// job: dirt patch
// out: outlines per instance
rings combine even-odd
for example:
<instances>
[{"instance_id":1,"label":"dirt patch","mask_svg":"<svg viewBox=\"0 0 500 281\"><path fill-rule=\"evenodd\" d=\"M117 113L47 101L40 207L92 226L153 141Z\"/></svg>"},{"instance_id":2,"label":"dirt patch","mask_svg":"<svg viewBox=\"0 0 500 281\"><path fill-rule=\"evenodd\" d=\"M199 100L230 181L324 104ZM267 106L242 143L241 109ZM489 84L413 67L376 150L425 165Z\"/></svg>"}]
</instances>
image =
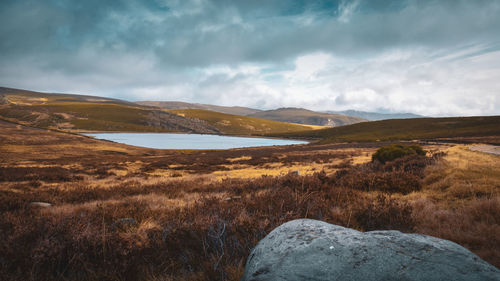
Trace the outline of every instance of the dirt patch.
<instances>
[{"instance_id":1,"label":"dirt patch","mask_svg":"<svg viewBox=\"0 0 500 281\"><path fill-rule=\"evenodd\" d=\"M478 144L480 145L472 145L469 150L482 152L484 153L488 153L496 155L500 155L500 146L490 145L482 144Z\"/></svg>"}]
</instances>

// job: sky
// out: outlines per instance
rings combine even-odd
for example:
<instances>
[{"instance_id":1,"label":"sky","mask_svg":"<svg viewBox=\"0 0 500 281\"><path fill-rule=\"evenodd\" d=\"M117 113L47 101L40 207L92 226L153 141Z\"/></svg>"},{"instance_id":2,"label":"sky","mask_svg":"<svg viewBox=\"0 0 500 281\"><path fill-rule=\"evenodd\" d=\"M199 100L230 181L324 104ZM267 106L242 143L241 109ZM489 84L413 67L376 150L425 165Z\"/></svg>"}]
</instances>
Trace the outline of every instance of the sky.
<instances>
[{"instance_id":1,"label":"sky","mask_svg":"<svg viewBox=\"0 0 500 281\"><path fill-rule=\"evenodd\" d=\"M270 109L281 107L300 107L321 111L350 109L381 112L409 112L429 116L500 115L500 0L319 0L315 1L259 0L236 1L226 0L89 0L81 1L47 0L1 0L0 5L0 86L41 91L105 96L133 101L144 100L179 101Z\"/></svg>"}]
</instances>

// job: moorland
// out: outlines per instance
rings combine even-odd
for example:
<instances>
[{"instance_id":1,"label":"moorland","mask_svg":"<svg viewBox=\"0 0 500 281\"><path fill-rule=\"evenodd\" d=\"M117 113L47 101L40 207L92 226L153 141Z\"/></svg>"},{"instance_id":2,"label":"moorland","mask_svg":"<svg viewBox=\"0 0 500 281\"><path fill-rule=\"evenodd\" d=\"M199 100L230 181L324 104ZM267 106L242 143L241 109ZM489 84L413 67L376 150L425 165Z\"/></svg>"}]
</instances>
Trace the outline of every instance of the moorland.
<instances>
[{"instance_id":1,"label":"moorland","mask_svg":"<svg viewBox=\"0 0 500 281\"><path fill-rule=\"evenodd\" d=\"M296 218L313 218L363 231L390 229L430 235L451 240L467 248L495 266L500 266L500 156L469 150L469 143L499 143L498 117L408 119L367 122L341 127L306 131L301 124L292 135L316 141L307 145L216 150L160 150L129 146L75 134L80 130L129 129L140 130L169 129L142 121L158 108L132 105L126 102L69 95L57 95L51 98L62 98L97 106L122 104L124 108L138 110L135 118L106 120L116 112L108 108L105 116L93 117L102 110L89 111L70 106L53 110L49 97L5 95L7 100L0 112L0 204L0 275L3 280L240 280L249 253L259 240L280 224ZM426 153L411 154L387 161L373 161L372 157L379 148L394 145L419 145ZM102 121L98 127L79 126L77 120ZM199 122L194 119L160 110L191 122ZM254 134L254 130L243 131L241 125L238 134ZM56 125L70 122L74 127Z\"/></svg>"},{"instance_id":2,"label":"moorland","mask_svg":"<svg viewBox=\"0 0 500 281\"><path fill-rule=\"evenodd\" d=\"M231 135L235 134L252 135L262 135L272 133L282 133L309 130L318 126L288 123L204 110L194 110L186 112L171 112L158 107L153 107L120 100L91 96L45 93L6 88L0 88L0 119L35 127L71 132L110 131L127 132L178 132Z\"/></svg>"}]
</instances>

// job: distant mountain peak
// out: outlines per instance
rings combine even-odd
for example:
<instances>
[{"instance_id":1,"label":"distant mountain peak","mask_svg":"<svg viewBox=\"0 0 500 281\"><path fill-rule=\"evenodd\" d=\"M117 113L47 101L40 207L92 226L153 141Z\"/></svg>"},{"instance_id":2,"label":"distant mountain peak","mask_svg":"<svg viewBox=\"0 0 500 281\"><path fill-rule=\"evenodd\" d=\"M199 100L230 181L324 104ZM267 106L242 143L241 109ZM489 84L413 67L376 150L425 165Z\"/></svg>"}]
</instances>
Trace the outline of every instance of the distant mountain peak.
<instances>
[{"instance_id":1,"label":"distant mountain peak","mask_svg":"<svg viewBox=\"0 0 500 281\"><path fill-rule=\"evenodd\" d=\"M345 110L343 111L325 111L328 113L343 114L345 115L354 117L358 117L372 121L384 120L389 119L400 119L419 118L423 118L426 116L419 115L412 113L388 113L370 112L354 110Z\"/></svg>"}]
</instances>

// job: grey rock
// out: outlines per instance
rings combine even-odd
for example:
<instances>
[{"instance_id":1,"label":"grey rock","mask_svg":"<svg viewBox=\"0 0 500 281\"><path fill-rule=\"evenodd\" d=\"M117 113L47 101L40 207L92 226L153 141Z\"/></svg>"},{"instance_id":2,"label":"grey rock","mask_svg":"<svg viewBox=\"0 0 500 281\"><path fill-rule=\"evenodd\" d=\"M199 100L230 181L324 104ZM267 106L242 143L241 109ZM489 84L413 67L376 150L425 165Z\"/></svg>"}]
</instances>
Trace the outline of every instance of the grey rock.
<instances>
[{"instance_id":1,"label":"grey rock","mask_svg":"<svg viewBox=\"0 0 500 281\"><path fill-rule=\"evenodd\" d=\"M32 207L39 207L44 208L51 207L52 205L52 204L45 202L31 202L29 205Z\"/></svg>"},{"instance_id":2,"label":"grey rock","mask_svg":"<svg viewBox=\"0 0 500 281\"><path fill-rule=\"evenodd\" d=\"M500 280L500 271L463 247L450 241L420 234L405 234L398 231L373 231L365 233L315 220L301 219L288 222L275 229L259 242L250 254L242 281L281 280L293 281L298 280L442 280Z\"/></svg>"}]
</instances>

